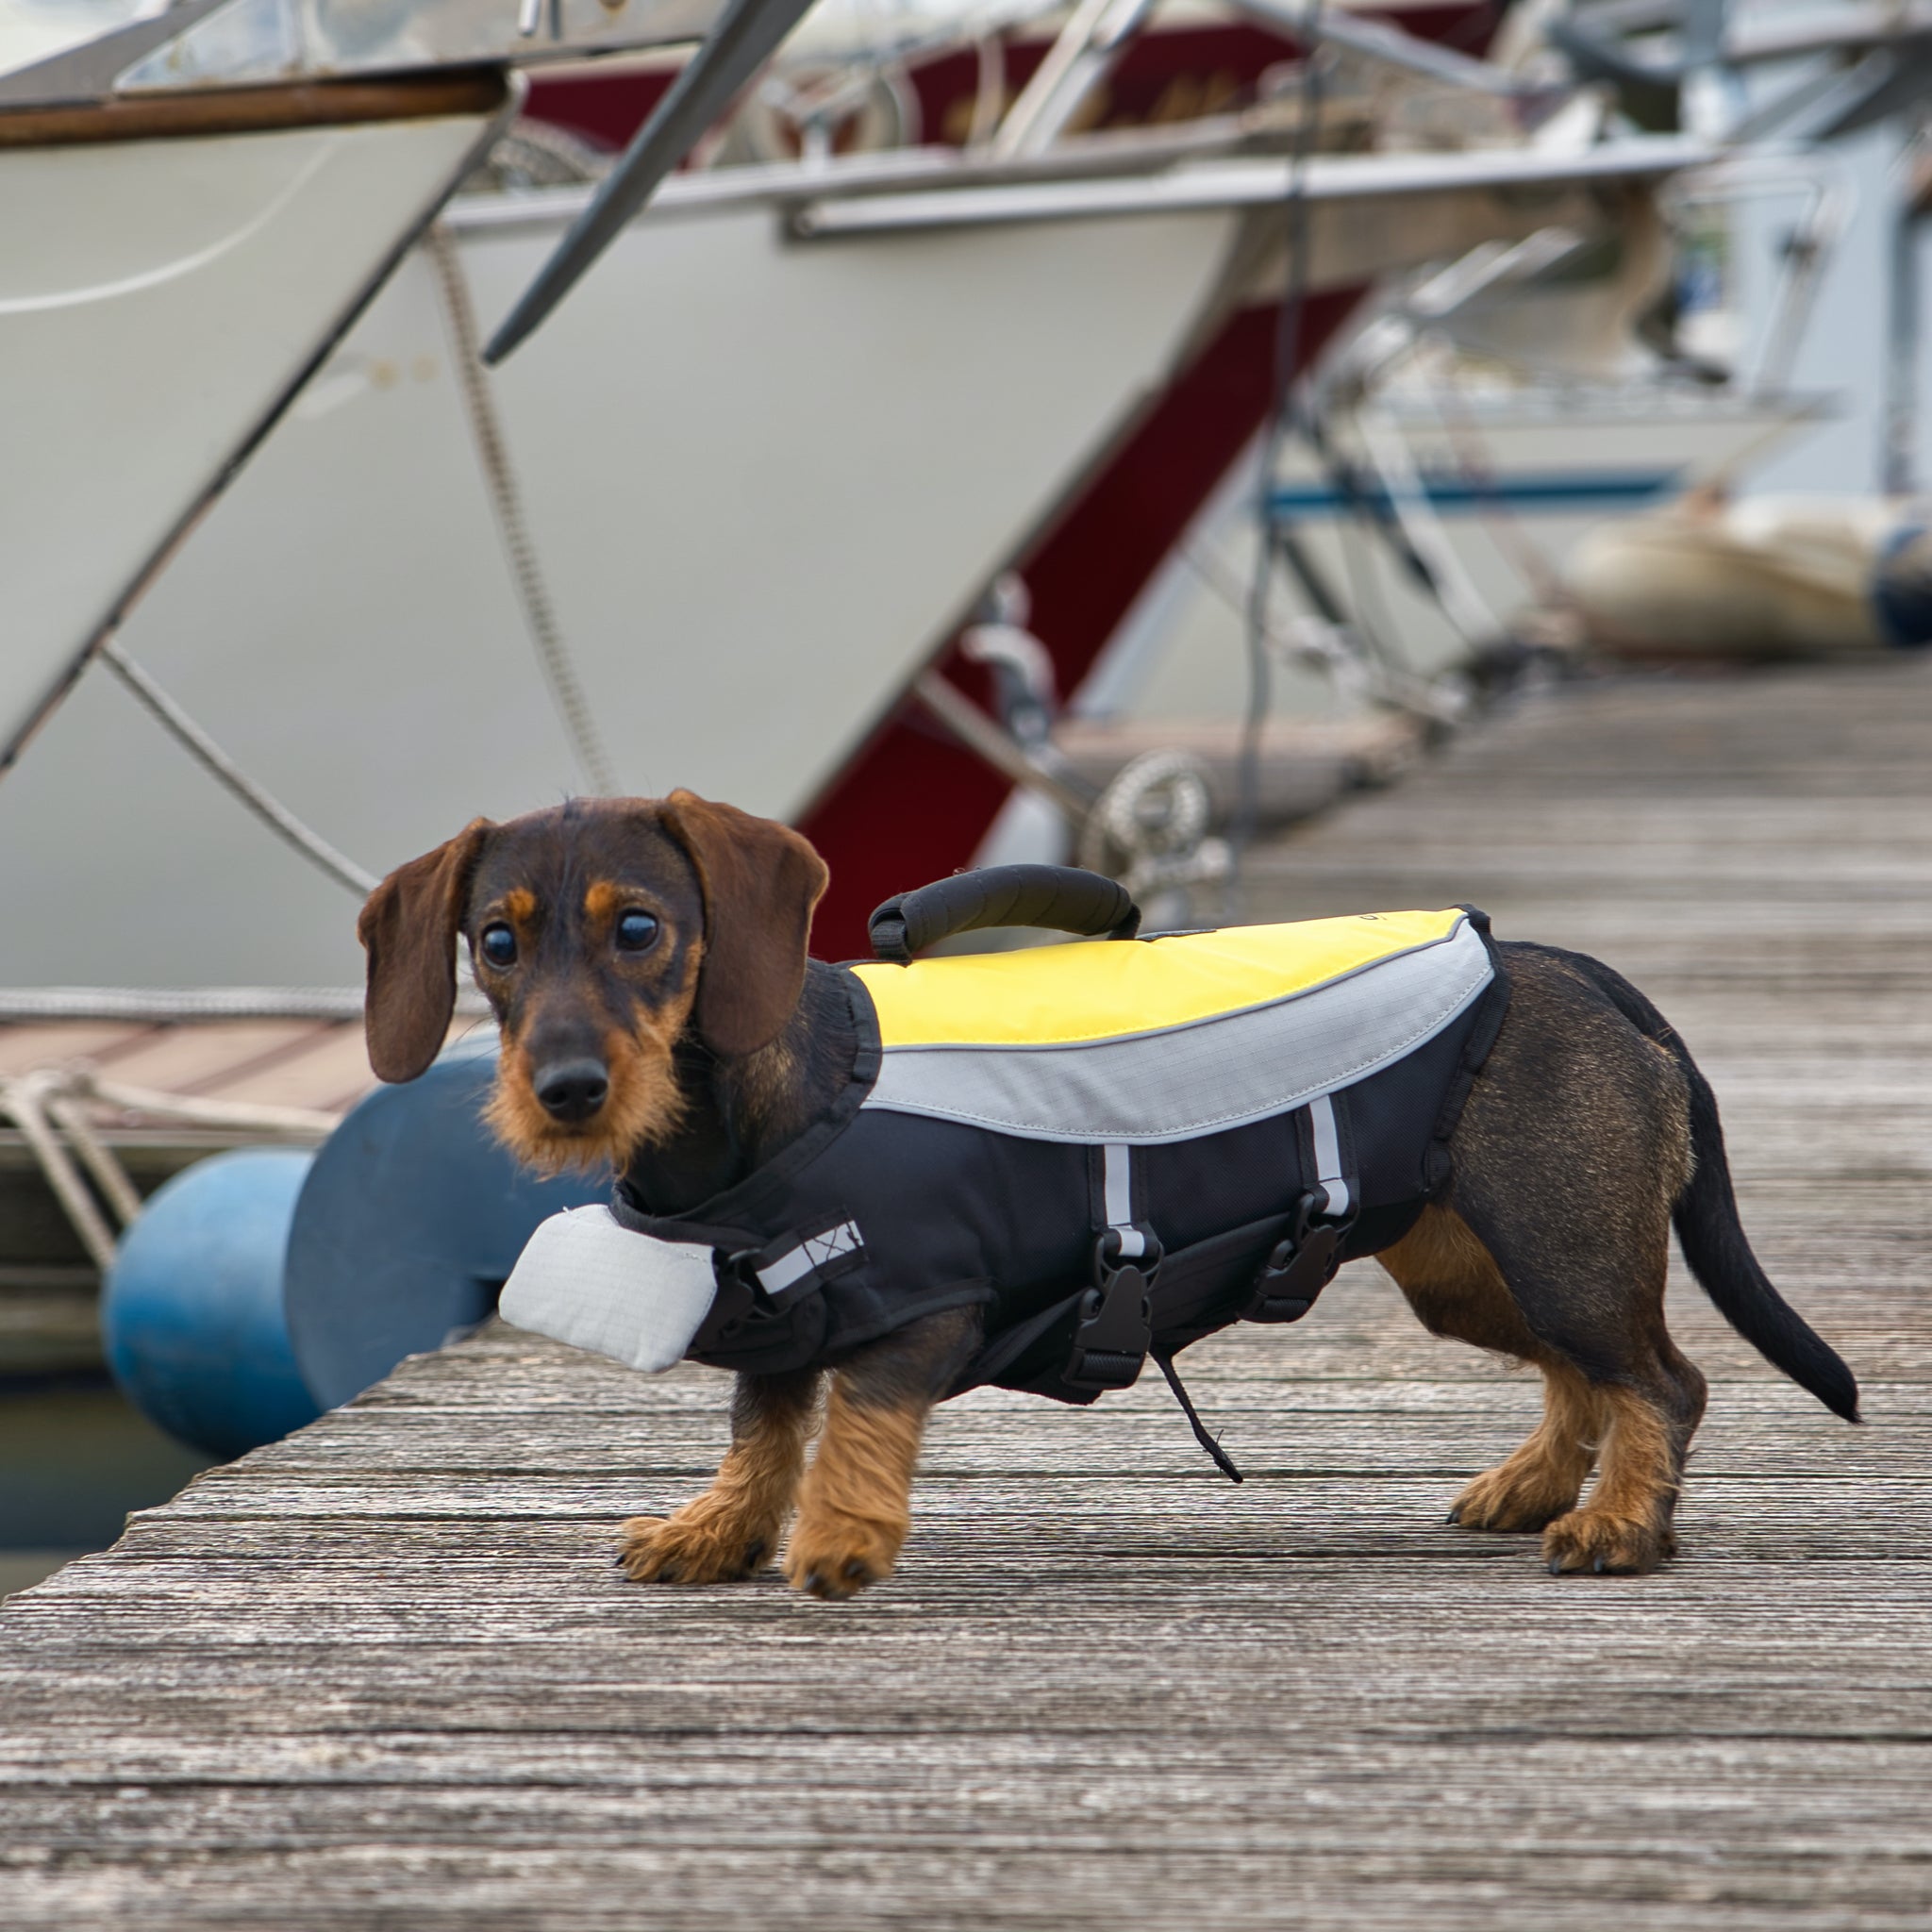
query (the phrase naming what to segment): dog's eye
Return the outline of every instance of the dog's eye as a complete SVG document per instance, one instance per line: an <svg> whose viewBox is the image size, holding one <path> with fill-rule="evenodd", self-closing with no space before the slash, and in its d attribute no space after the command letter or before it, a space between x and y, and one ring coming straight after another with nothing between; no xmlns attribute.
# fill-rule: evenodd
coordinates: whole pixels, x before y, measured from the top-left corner
<svg viewBox="0 0 1932 1932"><path fill-rule="evenodd" d="M633 909L625 912L619 918L616 926L616 943L621 950L635 952L645 950L655 941L660 927L657 917L647 912Z"/></svg>
<svg viewBox="0 0 1932 1932"><path fill-rule="evenodd" d="M507 968L515 963L517 956L517 941L509 925L495 922L484 928L479 939L479 950L487 964L499 969Z"/></svg>

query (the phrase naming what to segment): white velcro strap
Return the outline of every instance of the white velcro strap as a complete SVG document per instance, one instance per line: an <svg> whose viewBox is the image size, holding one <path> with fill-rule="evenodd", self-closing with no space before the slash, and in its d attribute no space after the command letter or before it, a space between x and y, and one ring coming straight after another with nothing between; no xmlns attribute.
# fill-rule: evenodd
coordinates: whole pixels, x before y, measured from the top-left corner
<svg viewBox="0 0 1932 1932"><path fill-rule="evenodd" d="M508 1324L577 1347L608 1356L643 1373L661 1373L682 1359L710 1309L718 1289L710 1246L664 1241L623 1226L603 1204L562 1211L543 1221L532 1234L503 1291L498 1310Z"/></svg>
<svg viewBox="0 0 1932 1932"><path fill-rule="evenodd" d="M1352 1204L1352 1191L1342 1170L1340 1132L1332 1099L1324 1093L1309 1103L1308 1108L1319 1186L1326 1197L1326 1213L1339 1219L1349 1213Z"/></svg>

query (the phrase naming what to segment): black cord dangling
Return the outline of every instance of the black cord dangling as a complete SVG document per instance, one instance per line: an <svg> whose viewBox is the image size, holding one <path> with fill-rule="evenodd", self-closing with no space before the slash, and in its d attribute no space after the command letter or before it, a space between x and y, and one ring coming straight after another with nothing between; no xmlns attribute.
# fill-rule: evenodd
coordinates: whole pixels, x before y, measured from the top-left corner
<svg viewBox="0 0 1932 1932"><path fill-rule="evenodd" d="M1185 1414L1197 1441L1222 1472L1234 1483L1241 1484L1245 1478L1215 1437L1209 1434L1195 1409L1174 1366L1172 1353L1151 1352L1175 1398Z"/></svg>

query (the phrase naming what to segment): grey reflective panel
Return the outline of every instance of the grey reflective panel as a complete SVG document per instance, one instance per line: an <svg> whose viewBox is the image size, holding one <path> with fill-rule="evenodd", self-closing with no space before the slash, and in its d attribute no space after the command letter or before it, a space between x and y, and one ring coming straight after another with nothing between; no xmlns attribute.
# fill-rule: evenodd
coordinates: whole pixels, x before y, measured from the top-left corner
<svg viewBox="0 0 1932 1932"><path fill-rule="evenodd" d="M1493 976L1483 938L1464 922L1449 939L1270 1005L1134 1038L1048 1047L926 1046L888 1049L867 1107L966 1122L1031 1139L1147 1143L1193 1138L1289 1110L1366 1077L1426 1042L1465 1010Z"/></svg>

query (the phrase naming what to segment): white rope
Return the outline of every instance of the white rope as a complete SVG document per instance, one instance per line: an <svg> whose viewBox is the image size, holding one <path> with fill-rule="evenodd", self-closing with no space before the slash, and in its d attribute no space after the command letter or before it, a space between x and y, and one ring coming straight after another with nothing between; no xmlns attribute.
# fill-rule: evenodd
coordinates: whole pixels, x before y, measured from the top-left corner
<svg viewBox="0 0 1932 1932"><path fill-rule="evenodd" d="M46 1109L49 1120L57 1126L78 1157L106 1203L124 1226L130 1224L142 1209L141 1196L116 1157L97 1134L82 1105L64 1093L49 1098Z"/></svg>
<svg viewBox="0 0 1932 1932"><path fill-rule="evenodd" d="M72 1098L125 1112L212 1127L252 1132L268 1132L306 1138L325 1138L340 1123L341 1116L325 1110L231 1101L202 1100L102 1078L83 1063L67 1071L63 1090Z"/></svg>
<svg viewBox="0 0 1932 1932"><path fill-rule="evenodd" d="M450 228L440 221L429 229L424 245L436 277L451 341L460 393L514 586L551 699L581 772L596 793L618 796L620 789L560 628L539 561L503 429L479 353L478 330L469 288Z"/></svg>
<svg viewBox="0 0 1932 1932"><path fill-rule="evenodd" d="M42 1104L58 1087L58 1075L39 1074L0 1083L0 1111L13 1119L85 1249L104 1274L114 1261L116 1238L47 1117Z"/></svg>
<svg viewBox="0 0 1932 1932"><path fill-rule="evenodd" d="M110 637L99 646L99 655L128 690L203 767L283 841L358 896L366 897L380 880L339 852L238 767L205 730Z"/></svg>
<svg viewBox="0 0 1932 1932"><path fill-rule="evenodd" d="M314 1109L199 1100L102 1079L84 1063L62 1069L44 1069L0 1082L0 1117L13 1120L81 1242L104 1276L116 1257L117 1237L102 1203L124 1228L142 1211L142 1199L125 1170L103 1138L89 1109L105 1109L213 1128L302 1140L325 1139L341 1117Z"/></svg>

